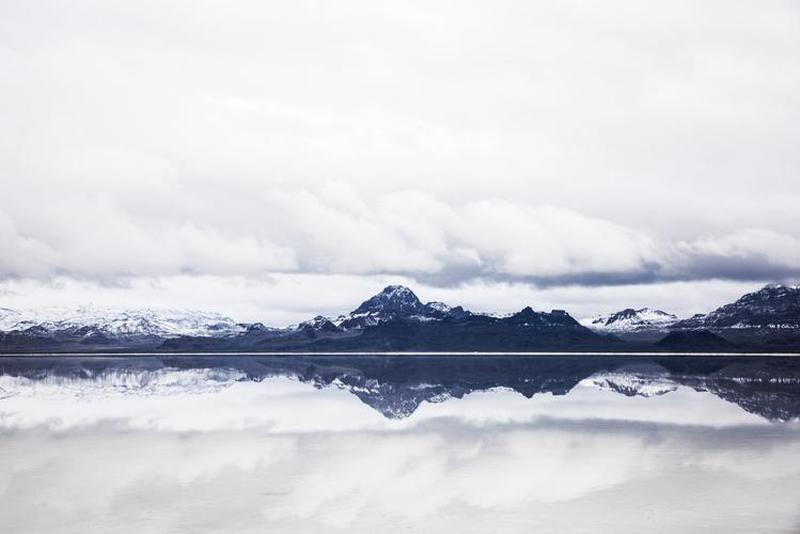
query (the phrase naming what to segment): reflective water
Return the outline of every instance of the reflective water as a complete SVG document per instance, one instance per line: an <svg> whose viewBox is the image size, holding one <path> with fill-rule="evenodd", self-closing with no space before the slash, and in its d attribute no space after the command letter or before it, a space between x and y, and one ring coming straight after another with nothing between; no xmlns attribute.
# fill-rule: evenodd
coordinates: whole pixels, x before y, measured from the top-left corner
<svg viewBox="0 0 800 534"><path fill-rule="evenodd" d="M218 357L76 358L0 358L0 524L4 532L640 532L800 532L800 361L791 358L583 357Z"/></svg>

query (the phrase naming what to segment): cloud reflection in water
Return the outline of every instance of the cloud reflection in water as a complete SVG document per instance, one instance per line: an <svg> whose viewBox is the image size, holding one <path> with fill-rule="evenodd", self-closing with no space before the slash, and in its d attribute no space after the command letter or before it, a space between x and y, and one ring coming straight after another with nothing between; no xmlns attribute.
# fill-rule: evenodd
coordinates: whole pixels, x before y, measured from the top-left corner
<svg viewBox="0 0 800 534"><path fill-rule="evenodd" d="M13 383L4 375L6 396L0 403L0 516L9 532L264 532L385 531L448 532L515 532L535 530L577 532L636 532L795 531L800 524L800 430L797 423L773 424L711 394L684 387L653 397L627 397L584 381L565 396L542 394L529 399L513 391L498 389L422 405L408 419L387 419L345 390L332 386L320 389L290 378L273 377L257 382L222 379L213 385L205 379L189 387L122 388Z"/></svg>

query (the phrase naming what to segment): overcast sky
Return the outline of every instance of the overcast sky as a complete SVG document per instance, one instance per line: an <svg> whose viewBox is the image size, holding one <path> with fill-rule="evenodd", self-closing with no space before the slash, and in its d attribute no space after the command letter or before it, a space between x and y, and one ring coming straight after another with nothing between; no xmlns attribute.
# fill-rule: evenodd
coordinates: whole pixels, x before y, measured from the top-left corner
<svg viewBox="0 0 800 534"><path fill-rule="evenodd" d="M800 270L800 4L794 1L546 2L321 2L109 1L57 2L2 0L0 16L0 307L82 304L210 308L244 319L286 324L317 313L344 313L389 282L407 282L424 299L441 299L483 310L564 307L578 317L645 304L684 314L706 311L768 281L798 281Z"/></svg>

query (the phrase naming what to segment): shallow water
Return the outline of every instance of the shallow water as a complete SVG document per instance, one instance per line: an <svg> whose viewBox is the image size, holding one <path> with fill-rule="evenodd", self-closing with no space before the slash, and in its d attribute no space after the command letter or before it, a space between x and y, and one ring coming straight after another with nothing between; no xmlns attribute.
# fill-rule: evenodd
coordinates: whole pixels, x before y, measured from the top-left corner
<svg viewBox="0 0 800 534"><path fill-rule="evenodd" d="M207 357L77 358L0 358L0 521L4 532L548 532L799 532L800 524L800 362L790 358L700 357L242 357Z"/></svg>

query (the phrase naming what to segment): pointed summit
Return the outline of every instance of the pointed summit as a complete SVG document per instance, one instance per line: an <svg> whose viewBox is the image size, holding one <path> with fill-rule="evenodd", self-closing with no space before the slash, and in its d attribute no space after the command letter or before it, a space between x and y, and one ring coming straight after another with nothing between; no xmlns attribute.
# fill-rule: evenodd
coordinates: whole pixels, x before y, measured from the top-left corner
<svg viewBox="0 0 800 534"><path fill-rule="evenodd" d="M421 313L425 307L411 289L401 285L390 285L385 288L379 293L362 303L352 314L377 313L399 315L411 315Z"/></svg>
<svg viewBox="0 0 800 534"><path fill-rule="evenodd" d="M538 313L534 311L531 306L526 306L518 312L511 316L522 319L532 319L538 317Z"/></svg>

